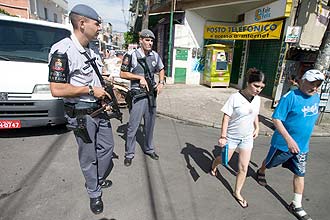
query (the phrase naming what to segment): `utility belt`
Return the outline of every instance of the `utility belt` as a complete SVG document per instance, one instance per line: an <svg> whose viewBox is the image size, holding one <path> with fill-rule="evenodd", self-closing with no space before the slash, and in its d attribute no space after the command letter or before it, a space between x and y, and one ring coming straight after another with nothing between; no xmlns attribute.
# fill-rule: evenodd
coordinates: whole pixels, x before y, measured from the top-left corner
<svg viewBox="0 0 330 220"><path fill-rule="evenodd" d="M89 115L97 110L101 108L101 107L98 103L92 102L94 103L83 102L80 102L76 103L64 103L64 109L66 114L71 118L76 118L77 124L71 124L69 123L66 125L69 130L73 130L74 134L78 137L81 138L84 143L92 143L92 141L88 133L87 126L87 120L86 115Z"/></svg>
<svg viewBox="0 0 330 220"><path fill-rule="evenodd" d="M132 89L128 91L130 92L129 93L131 94L132 98L138 99L141 98L147 97L147 94L145 90L139 89Z"/></svg>
<svg viewBox="0 0 330 220"><path fill-rule="evenodd" d="M78 116L89 115L100 108L102 106L97 103L80 102L78 103L64 103L64 109L65 113L71 118L74 118Z"/></svg>
<svg viewBox="0 0 330 220"><path fill-rule="evenodd" d="M148 95L146 91L141 89L130 89L127 93L125 99L125 101L127 104L130 111L132 107L133 102L134 103L135 103L140 100L146 98L148 98Z"/></svg>

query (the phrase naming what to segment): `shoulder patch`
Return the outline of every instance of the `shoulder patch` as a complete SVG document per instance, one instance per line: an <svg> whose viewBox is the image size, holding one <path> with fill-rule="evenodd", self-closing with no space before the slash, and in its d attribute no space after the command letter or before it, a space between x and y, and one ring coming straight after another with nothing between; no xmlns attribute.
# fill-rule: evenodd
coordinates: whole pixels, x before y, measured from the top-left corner
<svg viewBox="0 0 330 220"><path fill-rule="evenodd" d="M56 50L54 54L52 54L51 59L49 65L49 74L48 81L51 82L64 83L68 83L69 79L69 73L68 62L68 58L66 53L62 54L57 51Z"/></svg>
<svg viewBox="0 0 330 220"><path fill-rule="evenodd" d="M123 61L121 66L121 70L125 72L129 72L130 70L131 60L132 56L130 54L126 53L123 58Z"/></svg>
<svg viewBox="0 0 330 220"><path fill-rule="evenodd" d="M129 57L127 56L125 56L122 63L125 65L128 65L129 63Z"/></svg>
<svg viewBox="0 0 330 220"><path fill-rule="evenodd" d="M54 64L52 70L59 71L63 71L64 69L63 64L61 59L57 58L54 62Z"/></svg>

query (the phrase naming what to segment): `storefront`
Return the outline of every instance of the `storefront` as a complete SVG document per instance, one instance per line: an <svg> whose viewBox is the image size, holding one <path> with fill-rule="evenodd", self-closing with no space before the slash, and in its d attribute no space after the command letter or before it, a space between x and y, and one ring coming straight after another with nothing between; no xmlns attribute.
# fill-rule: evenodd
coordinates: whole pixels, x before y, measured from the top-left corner
<svg viewBox="0 0 330 220"><path fill-rule="evenodd" d="M279 21L265 22L254 23L249 25L238 25L232 26L214 25L205 27L205 39L217 39L221 40L228 39L234 39L235 41L233 70L231 79L236 80L236 87L243 88L244 76L245 71L253 66L263 71L266 75L266 77L272 79L275 74L280 51L281 41L280 39L282 31L283 21ZM263 91L266 96L272 96L273 80L270 80ZM206 63L209 62L206 56ZM236 41L238 46L236 48Z"/></svg>
<svg viewBox="0 0 330 220"><path fill-rule="evenodd" d="M273 106L275 107L282 95L283 95L289 90L290 84L289 79L294 78L299 81L306 70L313 68L316 68L328 75L329 64L317 65L318 60L323 59L319 57L320 51L319 51L323 38L329 22L329 7L325 6L326 3L311 1L313 2L303 1L298 4L299 11L295 14L295 18L285 30L283 38L284 52L285 59L282 64L276 76L276 83L274 87L274 99ZM330 111L327 107L326 109L328 98L327 86L323 85L322 87L324 91L322 91L321 98L320 110L324 112L328 112ZM306 20L306 15L308 15L308 20Z"/></svg>
<svg viewBox="0 0 330 220"><path fill-rule="evenodd" d="M288 23L292 5L292 1L280 0L244 13L246 26L265 24L263 26L269 25L270 34L262 38L246 39L248 40L240 39L235 41L236 46L234 52L234 59L231 85L238 88L244 88L245 80L244 74L249 68L256 67L265 73L267 83L261 94L269 98L274 98L275 94L274 87L275 89L278 82L277 76L282 69L283 60L285 59L286 45L283 41L283 33ZM238 58L240 62L234 60Z"/></svg>

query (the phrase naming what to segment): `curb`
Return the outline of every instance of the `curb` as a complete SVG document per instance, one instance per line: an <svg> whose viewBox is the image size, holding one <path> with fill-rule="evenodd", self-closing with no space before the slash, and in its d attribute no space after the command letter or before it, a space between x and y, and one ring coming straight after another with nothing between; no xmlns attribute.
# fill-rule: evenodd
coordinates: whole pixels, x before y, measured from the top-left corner
<svg viewBox="0 0 330 220"><path fill-rule="evenodd" d="M186 124L192 125L209 127L219 129L221 129L221 124L219 123L215 123L207 122L189 118L184 117L180 116L176 116L168 113L165 113L157 111L157 113L160 117L164 117L168 118L182 122ZM266 136L270 136L273 134L273 130L269 129L261 129L260 132L260 134L262 134Z"/></svg>
<svg viewBox="0 0 330 220"><path fill-rule="evenodd" d="M186 124L192 125L209 127L214 128L221 129L221 124L219 123L215 123L207 122L199 120L188 118L182 116L178 116L171 114L158 111L157 110L157 115L175 120L182 122ZM315 130L312 134L312 137L330 137L330 134L327 132L315 132ZM274 131L271 129L260 129L260 134L262 134L265 136L272 136L272 135Z"/></svg>

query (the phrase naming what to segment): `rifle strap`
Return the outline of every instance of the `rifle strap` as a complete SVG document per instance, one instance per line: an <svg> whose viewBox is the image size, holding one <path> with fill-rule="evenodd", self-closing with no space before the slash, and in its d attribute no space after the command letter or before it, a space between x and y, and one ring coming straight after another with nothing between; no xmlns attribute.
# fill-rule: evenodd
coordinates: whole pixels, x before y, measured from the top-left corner
<svg viewBox="0 0 330 220"><path fill-rule="evenodd" d="M95 56L94 58L91 58L87 52L88 51L86 51L82 53L87 59L87 61L85 61L86 64L89 63L91 64L97 75L103 88L105 89L107 88L107 86L99 70L95 61L96 60ZM113 105L113 107L114 107L112 111L115 112L118 116L119 117L115 117L119 120L122 121L122 113L120 112L118 104L117 99L113 91L113 86L111 85L109 86L108 87L110 89L106 91L110 94Z"/></svg>
<svg viewBox="0 0 330 220"><path fill-rule="evenodd" d="M94 58L91 58L87 52L88 51L86 51L82 53L87 59L88 60L84 62L87 63L85 64L90 63L97 75L99 79L102 86L105 87L106 85L104 80L99 70L95 61L96 60L95 56Z"/></svg>
<svg viewBox="0 0 330 220"><path fill-rule="evenodd" d="M151 75L150 69L148 65L146 58L147 59L146 55L145 57L142 57L142 56L139 51L135 49L135 53L137 54L137 62L141 65L144 70L144 74L147 79L148 77L153 80L154 79Z"/></svg>

